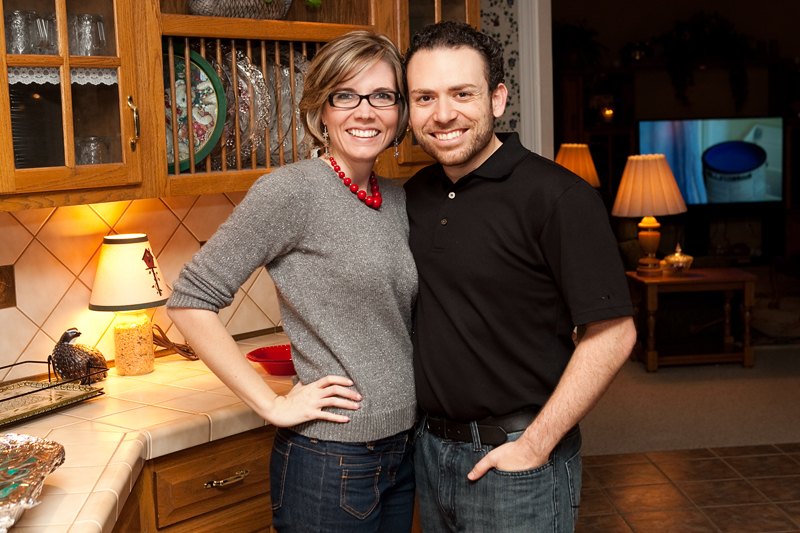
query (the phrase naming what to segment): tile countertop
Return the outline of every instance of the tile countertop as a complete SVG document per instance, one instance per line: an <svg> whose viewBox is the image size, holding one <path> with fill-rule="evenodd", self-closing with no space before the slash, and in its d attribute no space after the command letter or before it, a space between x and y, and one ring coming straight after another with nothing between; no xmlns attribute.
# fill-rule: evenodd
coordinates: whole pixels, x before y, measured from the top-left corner
<svg viewBox="0 0 800 533"><path fill-rule="evenodd" d="M66 461L45 479L39 505L26 511L12 529L11 533L110 533L146 460L151 459L263 426L265 422L243 403L200 361L190 361L178 355L156 358L155 372L140 376L118 376L113 368L107 379L98 383L104 390L104 395L61 409L54 413L0 429L4 433L23 433L59 442L65 447ZM288 338L281 333L238 341L241 350L244 354L263 345L288 344ZM292 387L291 376L269 376L259 364L252 364L277 393L286 393Z"/></svg>

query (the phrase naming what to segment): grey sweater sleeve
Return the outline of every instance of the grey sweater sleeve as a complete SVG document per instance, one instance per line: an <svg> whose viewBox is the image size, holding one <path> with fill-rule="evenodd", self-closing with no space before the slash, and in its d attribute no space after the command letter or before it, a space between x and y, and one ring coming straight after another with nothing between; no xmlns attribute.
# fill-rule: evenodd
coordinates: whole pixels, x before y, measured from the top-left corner
<svg viewBox="0 0 800 533"><path fill-rule="evenodd" d="M259 178L229 218L184 267L173 287L173 292L167 303L168 308L199 308L216 312L231 304L237 291L255 270L278 257L291 251L303 235L309 212L304 201L304 192L308 187L303 173L295 166L285 166Z"/></svg>

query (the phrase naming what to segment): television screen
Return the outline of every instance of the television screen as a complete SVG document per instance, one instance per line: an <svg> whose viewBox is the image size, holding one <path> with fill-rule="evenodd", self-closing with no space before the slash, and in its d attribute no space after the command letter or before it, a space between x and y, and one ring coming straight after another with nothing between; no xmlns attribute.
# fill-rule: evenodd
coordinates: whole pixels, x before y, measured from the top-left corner
<svg viewBox="0 0 800 533"><path fill-rule="evenodd" d="M687 205L782 201L783 127L782 118L753 118L639 121L640 154L660 153L665 155Z"/></svg>

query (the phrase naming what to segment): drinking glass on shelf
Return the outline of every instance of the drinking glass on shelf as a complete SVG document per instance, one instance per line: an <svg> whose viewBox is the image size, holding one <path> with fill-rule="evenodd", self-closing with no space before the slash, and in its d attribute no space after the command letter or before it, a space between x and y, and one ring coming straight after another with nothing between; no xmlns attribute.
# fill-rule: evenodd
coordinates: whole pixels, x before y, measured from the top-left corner
<svg viewBox="0 0 800 533"><path fill-rule="evenodd" d="M58 43L56 17L55 13L38 14L36 22L39 40L38 53L45 55L58 55Z"/></svg>
<svg viewBox="0 0 800 533"><path fill-rule="evenodd" d="M81 165L102 164L111 162L110 149L110 141L109 137L103 136L86 136L82 137L76 137L76 164Z"/></svg>
<svg viewBox="0 0 800 533"><path fill-rule="evenodd" d="M70 55L91 56L105 55L106 45L105 29L103 16L95 14L70 14L68 17L69 39L69 47Z"/></svg>
<svg viewBox="0 0 800 533"><path fill-rule="evenodd" d="M31 54L38 52L39 37L36 22L36 14L31 11L14 10L5 13L4 18L6 45L6 52L9 54Z"/></svg>

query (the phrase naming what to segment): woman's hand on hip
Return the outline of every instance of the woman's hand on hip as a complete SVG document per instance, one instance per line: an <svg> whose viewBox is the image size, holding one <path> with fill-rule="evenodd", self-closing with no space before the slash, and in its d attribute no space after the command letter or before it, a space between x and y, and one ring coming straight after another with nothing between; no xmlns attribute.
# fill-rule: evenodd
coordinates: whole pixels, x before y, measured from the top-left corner
<svg viewBox="0 0 800 533"><path fill-rule="evenodd" d="M287 395L275 398L272 408L266 418L271 423L280 427L289 427L317 419L343 423L348 422L350 417L323 410L327 407L334 407L352 410L360 409L360 403L362 396L357 392L348 388L354 384L352 380L342 376L332 376L327 376L309 384L297 383Z"/></svg>

